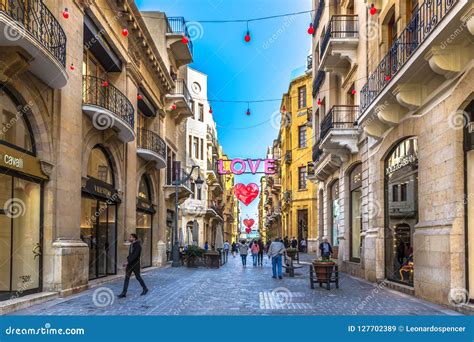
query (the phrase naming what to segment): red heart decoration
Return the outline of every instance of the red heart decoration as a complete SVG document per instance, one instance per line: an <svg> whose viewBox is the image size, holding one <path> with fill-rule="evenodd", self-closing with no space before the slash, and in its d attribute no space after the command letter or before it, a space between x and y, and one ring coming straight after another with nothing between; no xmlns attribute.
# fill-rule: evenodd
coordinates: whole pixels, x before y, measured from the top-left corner
<svg viewBox="0 0 474 342"><path fill-rule="evenodd" d="M250 229L252 228L246 228L246 230L245 230L247 234L250 234L252 230Z"/></svg>
<svg viewBox="0 0 474 342"><path fill-rule="evenodd" d="M257 184L253 183L248 183L250 184L246 185L239 183L234 186L234 193L238 200L242 202L244 205L248 206L254 199L258 197L259 192L259 188Z"/></svg>
<svg viewBox="0 0 474 342"><path fill-rule="evenodd" d="M254 224L255 223L254 219L244 219L243 224L244 222L244 224L248 229L252 229L251 228Z"/></svg>

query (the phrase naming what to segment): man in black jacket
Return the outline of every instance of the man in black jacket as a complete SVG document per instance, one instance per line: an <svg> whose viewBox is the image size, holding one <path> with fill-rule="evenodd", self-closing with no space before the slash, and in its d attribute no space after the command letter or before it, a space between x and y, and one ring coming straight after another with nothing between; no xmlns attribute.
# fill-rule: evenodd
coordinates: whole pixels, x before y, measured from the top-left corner
<svg viewBox="0 0 474 342"><path fill-rule="evenodd" d="M117 297L121 298L125 298L128 288L130 278L133 272L143 289L141 295L147 295L148 290L140 274L140 267L141 245L136 234L130 234L129 240L130 244L129 250L129 254L127 258L127 263L123 266L126 266L126 272L123 290L121 294Z"/></svg>

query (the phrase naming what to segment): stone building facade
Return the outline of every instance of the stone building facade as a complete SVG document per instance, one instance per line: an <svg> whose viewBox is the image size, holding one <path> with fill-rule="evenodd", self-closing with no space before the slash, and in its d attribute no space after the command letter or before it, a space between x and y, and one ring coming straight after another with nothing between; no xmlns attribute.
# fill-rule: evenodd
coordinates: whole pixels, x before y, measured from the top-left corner
<svg viewBox="0 0 474 342"><path fill-rule="evenodd" d="M192 61L192 42L182 42L187 33L184 18L167 18L163 12L141 14L133 1L49 1L33 0L26 6L16 6L9 2L0 9L1 37L0 65L2 124L0 147L2 151L1 177L2 225L9 228L1 232L0 265L1 300L7 300L29 294L49 292L66 295L85 289L96 279L122 273L128 250L127 239L130 233L137 233L143 244L142 266L160 266L166 263L167 242L171 239L174 209L174 190L169 187L175 174L173 161L185 159L183 125L192 114L192 100L184 78L186 65ZM180 186L179 193L180 200L188 197L193 191L185 186ZM40 27L51 27L47 33L38 31ZM40 15L33 16L27 11L34 11ZM25 299L23 306L34 299Z"/></svg>
<svg viewBox="0 0 474 342"><path fill-rule="evenodd" d="M312 159L312 151L313 139L312 126L307 124L311 121L312 107L311 85L312 81L311 67L303 74L291 80L287 93L283 95L281 106L281 123L278 142L281 153L281 158L279 170L281 178L281 211L282 237L295 238L299 241L304 240L310 243L312 250L314 250L314 243L317 236L317 196L316 185L308 180L307 165Z"/></svg>
<svg viewBox="0 0 474 342"><path fill-rule="evenodd" d="M357 276L374 281L437 303L448 304L467 303L472 297L473 289L472 252L468 248L472 239L470 191L472 182L470 169L473 96L473 4L468 1L374 1L374 9L359 1L340 1L336 7L319 0L314 2L315 15L313 24L316 30L313 41L314 79L313 89L316 142L313 153L314 177L319 180L320 237L327 236L338 247L337 260L343 270Z"/></svg>

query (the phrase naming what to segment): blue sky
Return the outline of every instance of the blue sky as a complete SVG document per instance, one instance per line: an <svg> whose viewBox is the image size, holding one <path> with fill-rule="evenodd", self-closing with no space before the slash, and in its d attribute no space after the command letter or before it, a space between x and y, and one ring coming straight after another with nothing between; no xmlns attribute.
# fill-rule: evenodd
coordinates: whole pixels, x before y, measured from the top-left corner
<svg viewBox="0 0 474 342"><path fill-rule="evenodd" d="M245 43L246 23L191 23L196 29L194 42L194 63L190 66L209 75L208 96L211 101L214 118L217 123L219 141L230 158L264 158L268 147L277 136L278 132L277 125L278 119L275 115L280 106L280 101L250 104L251 116L246 115L248 103L218 103L211 100L238 100L281 99L283 93L287 91L290 79L305 65L307 56L310 50L311 40L306 31L311 21L310 12L296 16L279 18L264 21L250 22L251 43ZM163 11L169 16L183 16L189 23L204 20L248 19L311 10L311 0L139 0L135 2L141 10L156 10ZM258 199L247 207L243 206L242 218L251 217L257 221ZM259 184L259 175L243 175L236 177L236 183L241 182L246 184L252 182Z"/></svg>

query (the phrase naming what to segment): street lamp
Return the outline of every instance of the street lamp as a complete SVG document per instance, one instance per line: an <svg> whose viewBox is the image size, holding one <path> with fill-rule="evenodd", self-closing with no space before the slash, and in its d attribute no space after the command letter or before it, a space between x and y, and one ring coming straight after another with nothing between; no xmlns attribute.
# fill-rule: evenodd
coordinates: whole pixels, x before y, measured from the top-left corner
<svg viewBox="0 0 474 342"><path fill-rule="evenodd" d="M201 178L199 173L200 167L196 165L192 167L190 173L183 178L181 174L181 161L174 161L173 165L175 174L175 178L174 182L175 188L175 216L174 229L173 233L174 237L174 242L172 252L172 267L180 267L179 241L178 236L178 217L179 205L178 198L179 186L187 182L191 177L193 172L197 167L198 171L198 177L194 182L198 190L201 190L204 182Z"/></svg>

